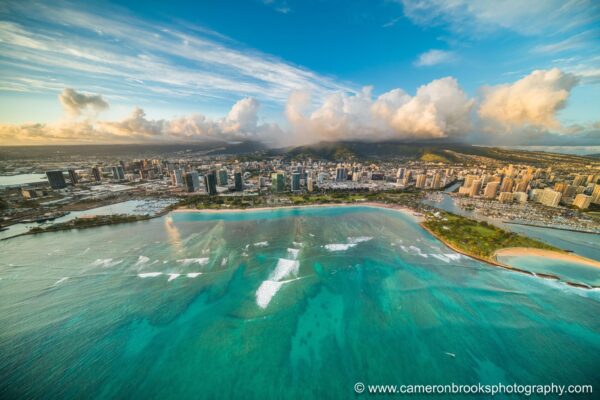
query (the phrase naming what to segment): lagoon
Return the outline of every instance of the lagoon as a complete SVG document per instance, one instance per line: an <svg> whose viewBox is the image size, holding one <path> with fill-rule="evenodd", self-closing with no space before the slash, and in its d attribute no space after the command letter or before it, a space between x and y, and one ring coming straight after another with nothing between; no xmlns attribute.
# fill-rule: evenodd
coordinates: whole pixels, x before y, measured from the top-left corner
<svg viewBox="0 0 600 400"><path fill-rule="evenodd" d="M453 252L423 230L410 214L372 207L354 206L220 213L176 213L136 223L18 237L0 243L0 398L170 398L194 397L217 398L350 398L355 382L394 384L548 383L567 384L597 382L597 361L600 357L600 293L493 267Z"/></svg>

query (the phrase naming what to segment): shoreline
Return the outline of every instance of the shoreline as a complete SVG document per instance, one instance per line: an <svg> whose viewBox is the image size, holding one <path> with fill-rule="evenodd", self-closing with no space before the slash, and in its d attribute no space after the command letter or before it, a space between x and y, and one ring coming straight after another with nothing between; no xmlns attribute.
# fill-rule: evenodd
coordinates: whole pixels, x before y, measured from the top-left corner
<svg viewBox="0 0 600 400"><path fill-rule="evenodd" d="M598 263L598 267L600 267L600 262L577 255L569 253L563 253L555 251L538 249L534 248L506 248L498 250L493 254L494 259L488 259L471 254L457 248L443 239L433 232L422 223L418 224L426 231L447 247L452 250L468 257L495 267L497 267L514 272L520 273L534 277L552 280L562 282L570 286L585 289L595 289L599 286L592 286L587 284L565 280L560 277L560 276L552 274L535 272L508 265L496 259L497 253L505 251L513 251L513 249L517 249L524 252L534 252L538 251L547 253L542 257L547 257L550 255L563 255L567 257L571 256L580 260L587 260L593 263ZM522 252L520 255L524 255Z"/></svg>
<svg viewBox="0 0 600 400"><path fill-rule="evenodd" d="M513 247L511 248L506 248L498 250L494 253L494 257L503 256L511 256L515 257L522 256L533 256L538 257L551 258L569 262L572 262L582 264L593 267L600 268L600 261L598 261L575 254L571 253L562 253L549 250L531 248L517 247Z"/></svg>
<svg viewBox="0 0 600 400"><path fill-rule="evenodd" d="M285 210L311 208L342 207L368 207L388 209L400 212L415 218L418 222L422 222L425 219L421 216L416 214L418 211L408 207L394 204L371 202L356 202L354 203L339 203L319 204L293 205L266 207L244 208L204 209L196 209L181 207L172 210L173 213L182 213L186 212L218 214L219 213L240 213L260 211L272 211L284 209Z"/></svg>

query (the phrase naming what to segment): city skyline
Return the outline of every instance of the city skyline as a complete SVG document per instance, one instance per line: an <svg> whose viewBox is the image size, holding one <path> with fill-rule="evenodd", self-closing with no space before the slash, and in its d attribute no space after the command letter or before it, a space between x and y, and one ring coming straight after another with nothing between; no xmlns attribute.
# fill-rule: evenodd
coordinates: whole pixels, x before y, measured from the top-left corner
<svg viewBox="0 0 600 400"><path fill-rule="evenodd" d="M232 2L231 8L211 2L193 6L176 2L145 8L135 2L124 7L106 2L86 5L64 2L53 4L6 2L0 9L1 86L0 145L116 143L152 143L257 140L276 146L313 143L324 140L456 140L474 144L509 145L599 146L600 140L599 117L593 107L600 101L597 89L600 81L598 34L599 6L590 1L538 2L526 8L511 0L499 7L492 2L435 1L428 3L409 1L365 3L260 1Z"/></svg>

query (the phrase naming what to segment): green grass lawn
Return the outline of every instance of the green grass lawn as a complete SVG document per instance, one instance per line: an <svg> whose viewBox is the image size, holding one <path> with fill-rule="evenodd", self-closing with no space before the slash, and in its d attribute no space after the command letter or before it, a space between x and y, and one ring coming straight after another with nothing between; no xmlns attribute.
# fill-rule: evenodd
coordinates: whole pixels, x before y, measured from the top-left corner
<svg viewBox="0 0 600 400"><path fill-rule="evenodd" d="M438 217L432 214L428 215L426 220L423 224L440 238L455 247L467 253L486 259L491 259L495 251L503 248L514 247L526 247L560 251L562 250L522 235L506 231L485 222L477 221L450 213L444 213L440 212Z"/></svg>

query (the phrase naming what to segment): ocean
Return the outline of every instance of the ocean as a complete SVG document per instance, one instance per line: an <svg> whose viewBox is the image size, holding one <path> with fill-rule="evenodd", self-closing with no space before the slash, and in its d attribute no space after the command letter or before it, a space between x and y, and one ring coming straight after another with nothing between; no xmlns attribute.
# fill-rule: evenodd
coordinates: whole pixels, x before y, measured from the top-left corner
<svg viewBox="0 0 600 400"><path fill-rule="evenodd" d="M189 398L254 398L343 399L355 396L354 386L358 381L367 384L592 384L600 382L600 293L493 267L453 252L422 229L411 215L388 209L356 206L217 213L174 212L159 218L135 223L20 237L0 242L0 399L142 398L172 399Z"/></svg>

